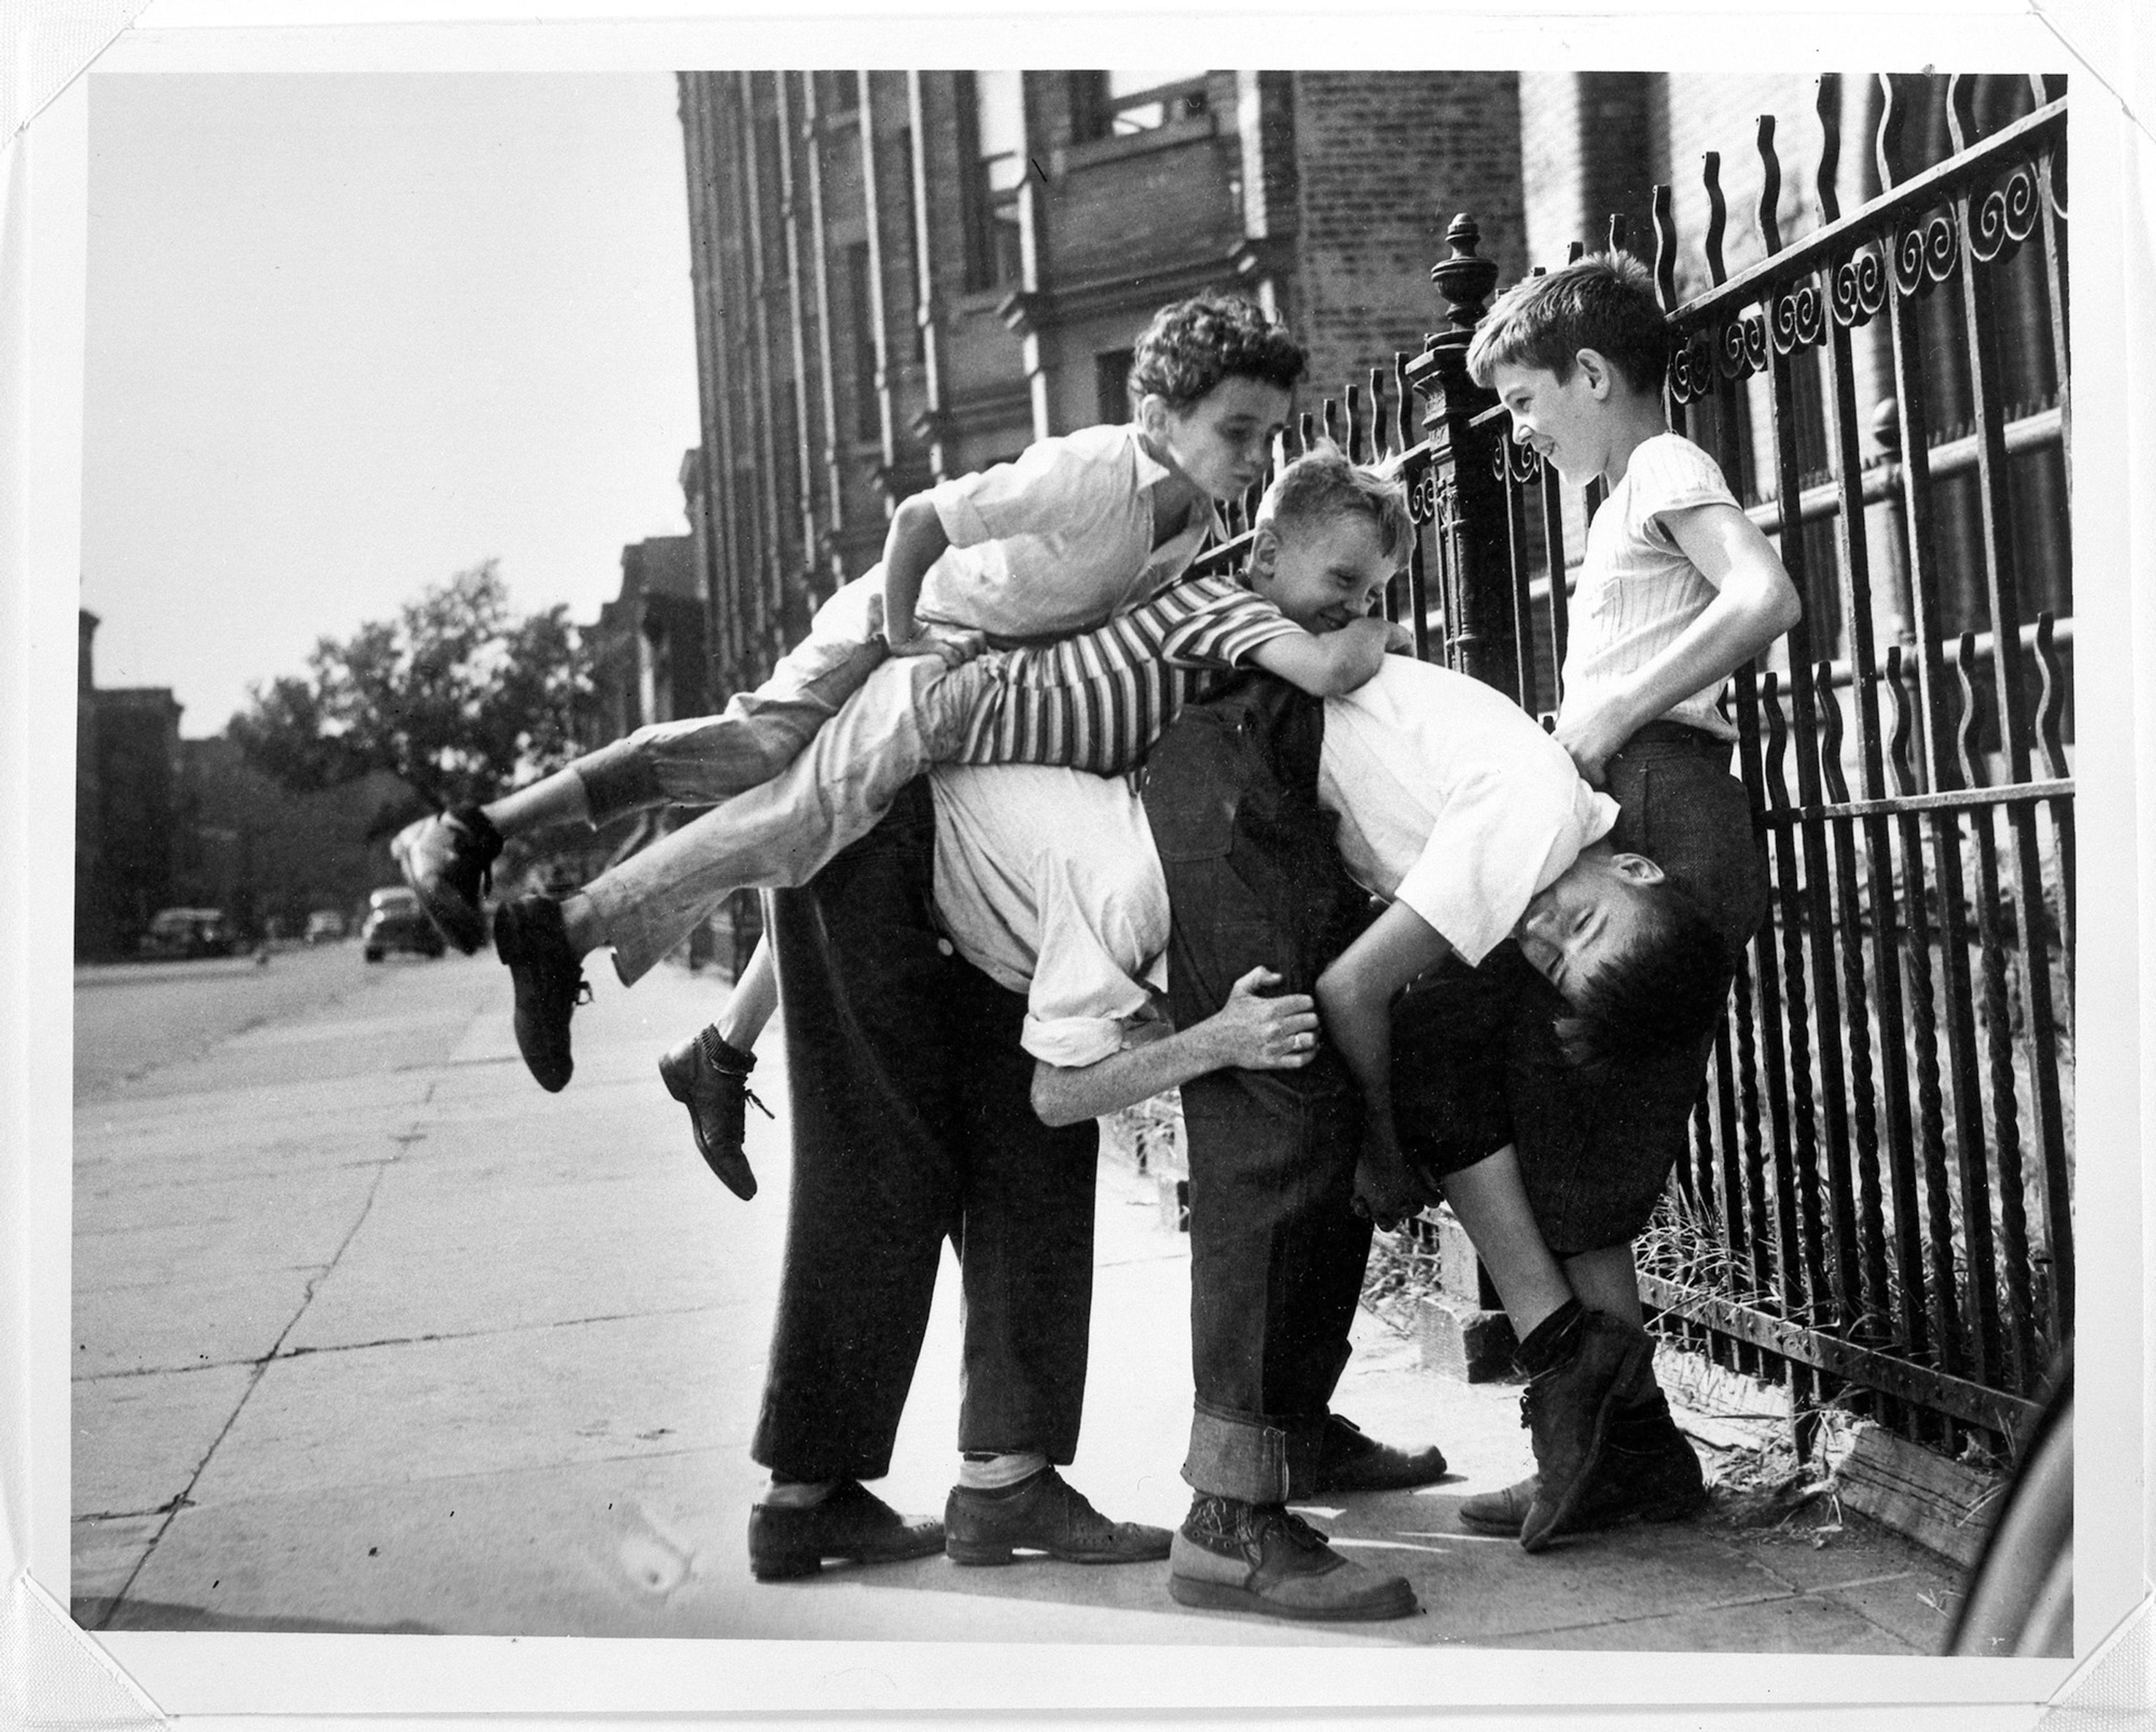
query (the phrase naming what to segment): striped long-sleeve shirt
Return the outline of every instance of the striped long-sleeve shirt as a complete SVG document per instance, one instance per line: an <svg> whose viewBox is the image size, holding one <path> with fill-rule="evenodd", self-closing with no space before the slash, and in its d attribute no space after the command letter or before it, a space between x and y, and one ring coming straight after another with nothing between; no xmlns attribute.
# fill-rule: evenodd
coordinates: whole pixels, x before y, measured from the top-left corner
<svg viewBox="0 0 2156 1732"><path fill-rule="evenodd" d="M1101 628L1078 636L986 655L990 683L974 705L963 745L951 761L1060 766L1111 776L1132 769L1187 701L1211 689L1263 642L1303 630L1274 607L1230 578L1204 576L1184 580ZM1176 638L1176 662L1163 653L1171 633Z"/></svg>

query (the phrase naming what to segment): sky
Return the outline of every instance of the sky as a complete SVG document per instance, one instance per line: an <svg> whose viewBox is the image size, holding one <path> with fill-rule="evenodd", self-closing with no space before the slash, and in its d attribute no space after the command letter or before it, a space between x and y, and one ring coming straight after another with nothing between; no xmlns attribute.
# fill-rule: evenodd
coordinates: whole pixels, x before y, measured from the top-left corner
<svg viewBox="0 0 2156 1732"><path fill-rule="evenodd" d="M316 641L389 616L426 586L493 556L521 612L564 602L584 622L619 591L624 544L686 530L677 472L698 431L682 142L670 73L92 76L81 603L97 615L96 684L172 687L187 738L218 733L257 681L300 672Z"/></svg>

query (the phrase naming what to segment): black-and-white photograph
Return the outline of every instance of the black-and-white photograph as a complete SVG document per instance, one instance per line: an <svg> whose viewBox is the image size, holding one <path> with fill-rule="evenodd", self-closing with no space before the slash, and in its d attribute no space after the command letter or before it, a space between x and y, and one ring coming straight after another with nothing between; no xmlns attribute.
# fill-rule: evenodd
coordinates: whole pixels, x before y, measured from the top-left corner
<svg viewBox="0 0 2156 1732"><path fill-rule="evenodd" d="M70 1612L81 1630L2071 1658L2077 739L2066 136L2078 73L1224 69L90 74L74 887Z"/></svg>

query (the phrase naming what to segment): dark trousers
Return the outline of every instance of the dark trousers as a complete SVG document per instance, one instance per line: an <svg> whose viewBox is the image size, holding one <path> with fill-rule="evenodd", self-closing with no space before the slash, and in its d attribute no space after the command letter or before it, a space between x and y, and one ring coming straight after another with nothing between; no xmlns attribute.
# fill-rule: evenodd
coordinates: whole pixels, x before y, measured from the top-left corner
<svg viewBox="0 0 2156 1732"><path fill-rule="evenodd" d="M1185 1478L1199 1491L1267 1504L1310 1491L1328 1401L1345 1364L1371 1230L1350 1208L1361 1125L1360 1093L1337 1054L1325 1048L1303 1070L1215 1072L1183 1087L1189 1166L1194 1413ZM1368 899L1345 875L1333 843L1334 822L1315 804L1322 707L1282 683L1261 679L1187 711L1148 756L1143 799L1168 884L1173 920L1168 973L1174 1021L1186 1029L1221 1008L1238 978L1260 965L1285 976L1276 991L1306 993L1367 916Z"/></svg>
<svg viewBox="0 0 2156 1732"><path fill-rule="evenodd" d="M771 933L783 999L794 1160L784 1266L753 1458L803 1480L883 1476L927 1325L944 1238L957 1247L963 1272L963 1348L959 1448L968 1451L1040 1451L1062 1465L1076 1452L1087 1358L1097 1131L1091 1123L1051 1130L1029 1104L1034 1062L1017 1044L1025 1003L954 956L932 920L933 807L926 783L916 781L876 831L834 860L806 889L776 893Z"/></svg>

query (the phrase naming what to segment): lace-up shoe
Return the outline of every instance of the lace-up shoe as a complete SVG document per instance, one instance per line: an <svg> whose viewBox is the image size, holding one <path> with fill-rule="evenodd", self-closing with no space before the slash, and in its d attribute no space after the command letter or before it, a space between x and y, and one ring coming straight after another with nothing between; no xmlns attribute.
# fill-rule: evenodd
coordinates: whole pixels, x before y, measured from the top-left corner
<svg viewBox="0 0 2156 1732"><path fill-rule="evenodd" d="M1329 1546L1326 1535L1279 1504L1260 1505L1200 1494L1172 1542L1169 1591L1178 1603L1198 1608L1243 1612L1288 1620L1315 1622L1372 1621L1404 1617L1419 1609L1412 1587L1403 1576L1382 1575L1349 1560Z"/></svg>
<svg viewBox="0 0 2156 1732"><path fill-rule="evenodd" d="M1561 1533L1568 1530L1602 1449L1618 1391L1630 1384L1651 1350L1645 1334L1603 1312L1584 1311L1553 1363L1532 1376L1522 1397L1522 1424L1530 1429L1537 1470L1536 1491L1520 1531L1520 1544L1528 1552L1538 1552Z"/></svg>
<svg viewBox="0 0 2156 1732"><path fill-rule="evenodd" d="M847 1479L817 1504L798 1507L753 1505L749 1516L747 1548L752 1574L759 1582L794 1579L817 1574L826 1561L878 1564L930 1556L943 1549L944 1525L932 1518L903 1516L855 1481Z"/></svg>
<svg viewBox="0 0 2156 1732"><path fill-rule="evenodd" d="M1582 1532L1633 1522L1664 1523L1683 1519L1705 1507L1708 1498L1697 1456L1678 1428L1659 1391L1650 1408L1615 1412L1609 1419L1603 1450L1568 1524L1571 1531ZM1457 1510L1462 1525L1476 1533L1517 1536L1533 1501L1537 1480L1531 1476L1512 1485L1463 1501Z"/></svg>
<svg viewBox="0 0 2156 1732"><path fill-rule="evenodd" d="M592 997L578 960L566 935L559 904L545 897L528 896L502 905L493 924L497 956L511 969L515 996L513 1025L519 1049L532 1075L548 1092L558 1092L568 1083L573 1069L568 1025L575 1007Z"/></svg>
<svg viewBox="0 0 2156 1732"><path fill-rule="evenodd" d="M1168 1530L1136 1523L1110 1521L1050 1466L1002 1493L955 1486L950 1494L944 1515L945 1551L955 1563L973 1565L1008 1565L1018 1551L1040 1552L1059 1560L1090 1564L1114 1564L1157 1560L1168 1556L1173 1536Z"/></svg>
<svg viewBox="0 0 2156 1732"><path fill-rule="evenodd" d="M739 1197L747 1201L756 1194L758 1185L744 1153L745 1106L751 1102L768 1118L771 1111L747 1086L747 1077L756 1063L755 1055L732 1045L711 1025L660 1058L658 1068L670 1095L687 1107L698 1151L712 1172Z"/></svg>
<svg viewBox="0 0 2156 1732"><path fill-rule="evenodd" d="M408 884L417 894L425 912L446 940L466 955L474 954L485 940L487 929L481 899L491 886L491 865L501 851L503 838L478 807L466 807L408 824L393 838L389 849Z"/></svg>
<svg viewBox="0 0 2156 1732"><path fill-rule="evenodd" d="M1435 1445L1412 1453L1369 1438L1354 1422L1334 1413L1325 1420L1313 1494L1404 1489L1430 1484L1442 1478L1448 1469L1445 1458Z"/></svg>

